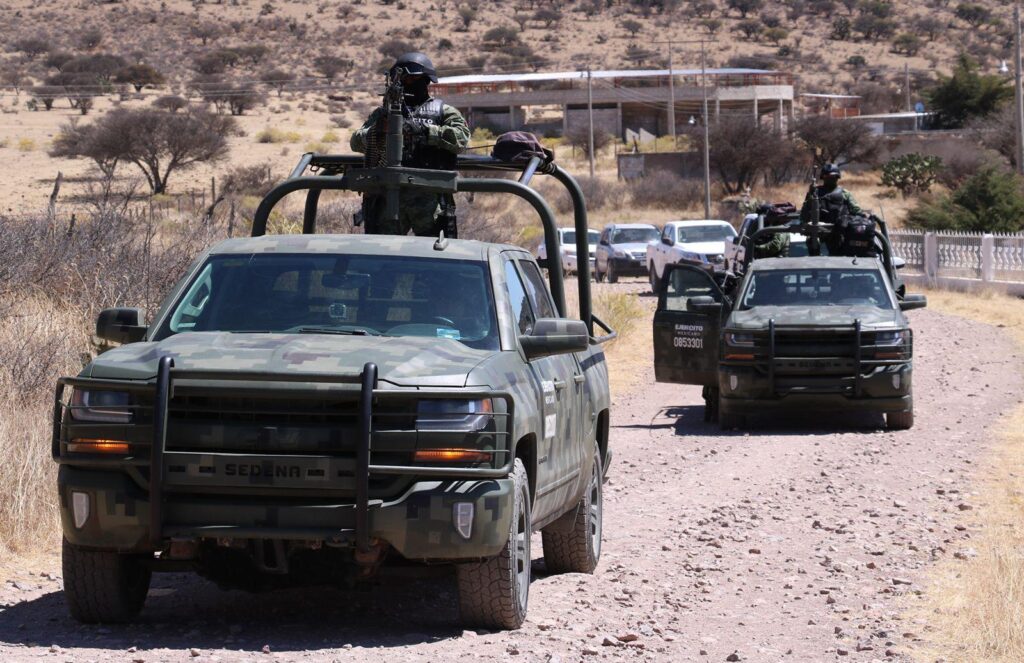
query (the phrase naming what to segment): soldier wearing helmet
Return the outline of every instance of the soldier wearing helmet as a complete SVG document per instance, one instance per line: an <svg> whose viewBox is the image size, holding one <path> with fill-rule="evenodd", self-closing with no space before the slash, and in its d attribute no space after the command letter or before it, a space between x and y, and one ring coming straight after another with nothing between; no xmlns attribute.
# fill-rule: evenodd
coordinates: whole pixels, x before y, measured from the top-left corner
<svg viewBox="0 0 1024 663"><path fill-rule="evenodd" d="M823 184L814 187L809 191L801 210L801 221L810 221L813 198L817 198L819 202L820 221L830 223L840 223L845 216L862 214L862 210L848 191L839 186L838 182L841 176L841 170L834 164L830 163L823 166L819 174Z"/></svg>
<svg viewBox="0 0 1024 663"><path fill-rule="evenodd" d="M391 78L400 80L405 101L403 110L405 145L403 151L402 165L406 167L454 170L457 155L466 148L470 135L468 126L460 111L430 96L429 85L437 82L436 70L426 54L414 52L400 56L390 69ZM443 229L449 237L454 235L454 200L449 196L403 189L399 199L399 217L397 221L383 219L384 200L382 195L368 194L364 196L363 217L366 232L373 234L407 234L410 229L417 235L436 235ZM361 127L353 133L350 143L352 149L374 158L371 153L377 150L382 156L387 131L386 110L382 107L375 110Z"/></svg>

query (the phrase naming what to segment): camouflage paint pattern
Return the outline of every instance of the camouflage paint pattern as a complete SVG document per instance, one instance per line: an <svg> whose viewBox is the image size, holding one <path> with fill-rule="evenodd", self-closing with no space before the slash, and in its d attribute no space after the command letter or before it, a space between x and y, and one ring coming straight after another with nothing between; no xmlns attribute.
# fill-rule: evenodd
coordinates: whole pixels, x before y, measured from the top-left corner
<svg viewBox="0 0 1024 663"><path fill-rule="evenodd" d="M245 380L236 391L251 396L254 389L267 389L267 396L284 395L274 376L303 374L354 376L368 360L379 365L379 391L409 395L420 389L450 391L452 398L473 398L483 390L508 393L514 405L510 444L532 445L530 471L535 486L534 527L540 527L574 508L589 479L599 414L610 407L606 363L599 345L578 353L527 361L519 344L502 265L506 255L533 261L522 248L451 239L443 250L436 250L433 239L375 235L260 236L225 241L210 249L163 303L150 330L158 328L210 255L333 253L388 256L399 255L478 261L489 268L497 311L500 351L476 350L449 338L189 332L122 346L99 356L81 372L84 377L153 382L160 356L174 356L176 370L242 371L266 376L264 382ZM353 510L351 499L338 495L350 489L350 480L330 482L327 478L352 466L350 459L276 455L295 468L279 475L263 454L236 454L234 461L251 469L227 475L228 454L169 451L165 454L165 483L176 488L165 496L165 523L193 526L230 524L290 528L346 528ZM372 533L412 559L469 559L492 556L504 545L512 497L510 478L479 480L414 480L394 501L371 500L370 515ZM105 549L148 550L148 491L131 478L134 468L83 469L63 456L60 476L61 510L65 533L72 543ZM86 526L76 531L70 511L70 489L88 491L98 508ZM470 500L476 505L472 538L466 541L453 529L452 503ZM276 505L274 496L297 493L322 497L317 507ZM238 504L202 502L204 484L225 494L247 495ZM545 431L545 417L552 413L553 402L564 409L554 430ZM541 374L540 366L554 367L557 358L572 368L563 375ZM326 383L300 382L288 384L314 391ZM553 378L567 385L552 402ZM205 421L203 438L222 439ZM214 383L226 395L235 395L230 384ZM254 492L266 501L253 504ZM212 465L216 479L208 479Z"/></svg>

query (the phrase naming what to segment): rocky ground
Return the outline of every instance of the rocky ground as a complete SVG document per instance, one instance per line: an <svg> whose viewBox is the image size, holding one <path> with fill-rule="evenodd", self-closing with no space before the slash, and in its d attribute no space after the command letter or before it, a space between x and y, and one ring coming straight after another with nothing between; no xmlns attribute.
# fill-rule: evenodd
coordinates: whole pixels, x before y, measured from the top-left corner
<svg viewBox="0 0 1024 663"><path fill-rule="evenodd" d="M605 495L605 548L596 575L547 576L537 558L527 624L515 633L466 632L458 625L452 577L388 580L369 592L293 591L256 595L221 592L201 580L182 575L157 576L139 623L124 627L83 627L70 620L62 602L59 558L48 556L35 573L15 572L0 587L0 660L149 661L389 660L412 661L489 660L558 661L623 660L680 661L745 661L902 660L911 657L921 626L901 617L903 595L920 591L925 570L939 558L972 555L970 529L960 524L960 512L982 507L970 492L976 465L992 442L989 427L1024 394L1021 353L999 329L926 311L915 312L917 425L909 432L882 431L880 420L820 420L813 416L757 421L751 431L723 433L703 421L698 388L654 384L652 373L637 389L616 399L612 431L615 457Z"/></svg>

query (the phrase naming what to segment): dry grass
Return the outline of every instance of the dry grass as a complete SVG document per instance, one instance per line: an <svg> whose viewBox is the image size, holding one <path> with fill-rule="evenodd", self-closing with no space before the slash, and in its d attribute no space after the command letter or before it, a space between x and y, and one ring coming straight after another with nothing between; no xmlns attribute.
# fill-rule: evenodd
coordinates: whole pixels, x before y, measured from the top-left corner
<svg viewBox="0 0 1024 663"><path fill-rule="evenodd" d="M938 565L931 574L931 582L920 603L911 607L911 616L925 624L926 647L913 653L921 660L933 660L940 654L945 660L1015 662L1024 660L1024 498L1024 407L1019 407L998 427L998 442L979 480L979 503L985 504L968 524L978 533L969 542L975 554L968 554L965 559L950 559ZM942 311L1003 327L1024 347L1024 301L996 293L968 297L946 291L929 291L929 305Z"/></svg>

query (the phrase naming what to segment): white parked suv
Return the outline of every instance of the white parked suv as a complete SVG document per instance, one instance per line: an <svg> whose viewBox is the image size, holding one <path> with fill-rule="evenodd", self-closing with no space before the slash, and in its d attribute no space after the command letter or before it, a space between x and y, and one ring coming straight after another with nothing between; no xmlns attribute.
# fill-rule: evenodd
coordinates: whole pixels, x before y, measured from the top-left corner
<svg viewBox="0 0 1024 663"><path fill-rule="evenodd" d="M570 227L556 229L559 254L563 272L567 274L578 272L578 261L575 229ZM593 272L596 249L600 233L590 228L588 232L588 246L590 271ZM547 252L543 240L536 249L537 262L543 267L547 267Z"/></svg>
<svg viewBox="0 0 1024 663"><path fill-rule="evenodd" d="M736 235L735 229L727 222L720 220L669 221L662 230L660 241L647 247L647 261L649 278L653 291L657 292L667 265L680 263L701 266L711 271L722 271L724 267L724 255L726 242L731 243Z"/></svg>

